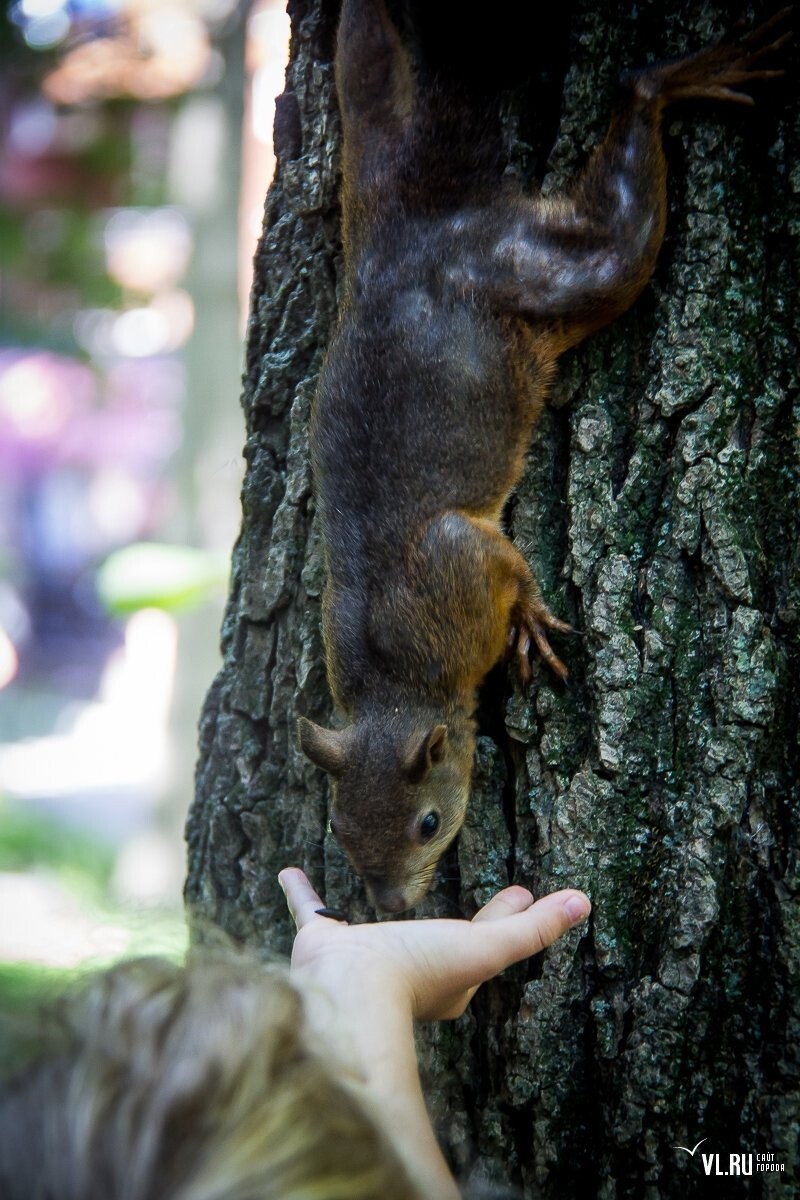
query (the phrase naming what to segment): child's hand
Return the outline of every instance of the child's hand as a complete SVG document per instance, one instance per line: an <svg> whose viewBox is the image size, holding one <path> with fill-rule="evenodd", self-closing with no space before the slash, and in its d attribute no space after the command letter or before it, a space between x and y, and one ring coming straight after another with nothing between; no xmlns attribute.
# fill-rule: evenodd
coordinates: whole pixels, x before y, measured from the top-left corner
<svg viewBox="0 0 800 1200"><path fill-rule="evenodd" d="M355 981L368 992L391 992L397 1003L407 996L411 1014L418 1019L454 1018L462 1013L479 985L510 965L540 952L588 915L591 905L585 894L574 890L563 890L534 901L528 890L514 885L496 894L470 921L443 919L411 920L351 926L316 913L324 904L300 869L286 868L279 877L298 930L292 954L292 970L316 978L338 992L338 982L350 993Z"/></svg>
<svg viewBox="0 0 800 1200"><path fill-rule="evenodd" d="M458 1200L459 1193L433 1135L419 1081L413 1037L413 1019L453 1018L461 1014L479 985L513 963L539 952L590 913L589 898L574 890L560 891L534 902L530 892L516 885L499 892L471 921L439 919L351 925L318 914L323 902L301 870L289 867L278 876L298 929L292 953L292 975L305 996L306 1017L320 1048L330 1054L345 1078L358 1081L362 1101L392 1142L421 1193L433 1200Z"/></svg>

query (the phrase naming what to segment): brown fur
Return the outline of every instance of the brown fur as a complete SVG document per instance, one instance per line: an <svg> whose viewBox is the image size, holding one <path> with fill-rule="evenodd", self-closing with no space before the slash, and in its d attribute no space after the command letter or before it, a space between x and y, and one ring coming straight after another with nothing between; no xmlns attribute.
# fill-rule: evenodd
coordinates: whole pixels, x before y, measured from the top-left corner
<svg viewBox="0 0 800 1200"><path fill-rule="evenodd" d="M523 681L529 679L531 643L558 676L568 672L549 644L548 632L570 629L547 610L527 562L499 528L503 505L520 476L533 424L543 406L558 355L629 308L651 275L666 225L665 161L661 141L661 112L672 101L695 97L747 101L734 87L765 75L752 68L769 25L732 47L723 46L630 75L608 134L569 193L545 200L513 191L501 181L499 155L490 130L438 87L422 88L381 0L344 0L337 57L337 81L344 126L343 223L346 287L339 324L326 358L311 424L311 447L329 571L322 615L329 682L347 728L325 731L301 718L298 734L305 753L334 776L333 827L379 908L396 911L415 904L428 888L438 858L463 823L473 765L475 692L485 674L513 644ZM445 752L412 780L405 764L439 725L447 726ZM427 837L432 817L439 827Z"/></svg>

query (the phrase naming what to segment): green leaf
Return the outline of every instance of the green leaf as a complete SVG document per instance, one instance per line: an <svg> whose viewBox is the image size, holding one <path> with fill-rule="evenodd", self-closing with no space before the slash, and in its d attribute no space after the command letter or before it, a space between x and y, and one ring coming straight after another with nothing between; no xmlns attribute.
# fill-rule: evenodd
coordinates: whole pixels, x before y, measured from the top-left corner
<svg viewBox="0 0 800 1200"><path fill-rule="evenodd" d="M213 592L226 584L229 568L228 556L189 547L155 543L137 543L112 553L98 571L98 590L103 603L112 614L123 615L148 606L170 611L183 610L198 606L208 600Z"/></svg>

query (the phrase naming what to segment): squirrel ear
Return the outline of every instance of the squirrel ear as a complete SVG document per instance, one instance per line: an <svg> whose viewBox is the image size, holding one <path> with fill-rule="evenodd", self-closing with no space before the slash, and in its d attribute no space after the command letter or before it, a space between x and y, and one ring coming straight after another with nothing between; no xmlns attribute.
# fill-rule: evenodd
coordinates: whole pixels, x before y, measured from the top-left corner
<svg viewBox="0 0 800 1200"><path fill-rule="evenodd" d="M439 724L432 727L420 742L414 741L409 748L405 763L405 768L411 782L419 782L431 767L443 759L447 740L447 725Z"/></svg>
<svg viewBox="0 0 800 1200"><path fill-rule="evenodd" d="M312 762L333 776L339 776L345 767L345 739L344 732L322 728L305 717L299 717L297 725L300 748Z"/></svg>

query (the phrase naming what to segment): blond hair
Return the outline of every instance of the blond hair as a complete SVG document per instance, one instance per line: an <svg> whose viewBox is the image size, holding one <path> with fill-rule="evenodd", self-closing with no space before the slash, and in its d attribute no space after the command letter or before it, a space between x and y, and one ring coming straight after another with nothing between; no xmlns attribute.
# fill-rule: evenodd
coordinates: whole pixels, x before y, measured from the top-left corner
<svg viewBox="0 0 800 1200"><path fill-rule="evenodd" d="M300 999L283 971L225 949L194 951L184 967L154 958L126 962L97 977L61 1005L58 1034L49 1055L0 1089L0 1194L8 1200L268 1200L420 1200L393 1150L351 1091L308 1044Z"/></svg>

